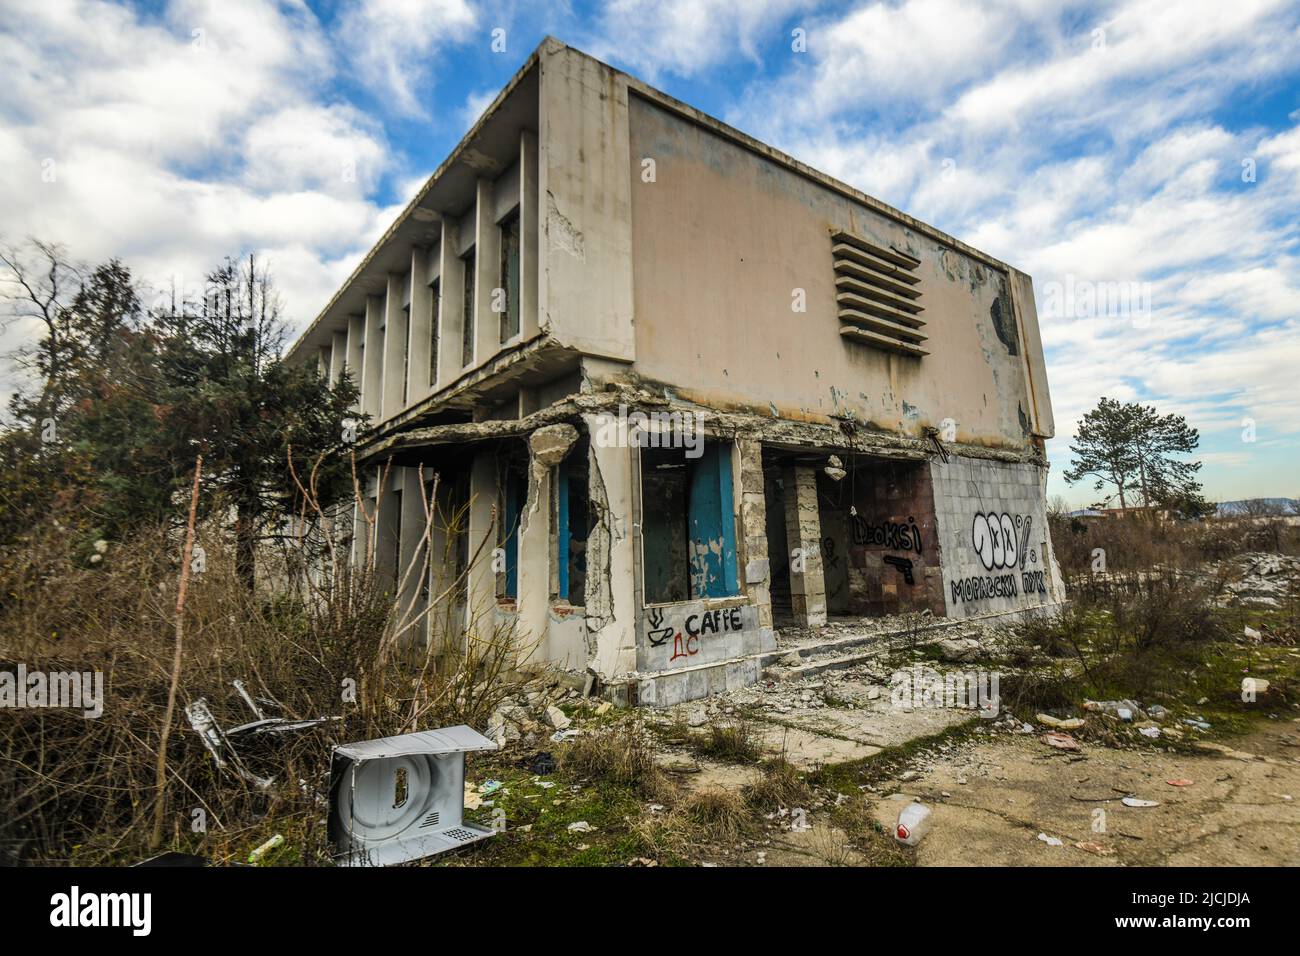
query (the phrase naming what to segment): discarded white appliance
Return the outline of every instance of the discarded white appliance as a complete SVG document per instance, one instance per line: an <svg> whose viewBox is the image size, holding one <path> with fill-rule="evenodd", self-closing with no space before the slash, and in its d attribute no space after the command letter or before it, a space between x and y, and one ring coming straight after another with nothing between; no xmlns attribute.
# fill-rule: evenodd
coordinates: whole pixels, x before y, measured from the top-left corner
<svg viewBox="0 0 1300 956"><path fill-rule="evenodd" d="M333 749L331 768L329 837L340 866L388 866L440 853L493 835L494 831L463 822L465 761L466 752L497 749L495 743L466 725L462 725L342 745Z"/></svg>

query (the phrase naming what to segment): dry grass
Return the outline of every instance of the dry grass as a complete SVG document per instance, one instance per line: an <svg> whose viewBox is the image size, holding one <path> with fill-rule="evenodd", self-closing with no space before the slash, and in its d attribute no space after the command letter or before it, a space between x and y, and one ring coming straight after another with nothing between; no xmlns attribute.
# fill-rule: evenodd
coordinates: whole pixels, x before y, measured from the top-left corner
<svg viewBox="0 0 1300 956"><path fill-rule="evenodd" d="M413 610L395 600L393 584L367 566L334 565L337 575L305 581L290 563L272 590L249 592L236 573L229 538L221 527L200 527L197 542L203 554L184 606L185 639L176 712L165 749L165 788L160 797L154 782L174 649L180 544L174 528L146 529L130 540L112 542L97 563L52 526L0 558L0 670L14 672L20 662L30 672L97 672L103 675L103 715L86 720L77 709L11 709L0 723L0 863L125 864L170 848L222 861L237 859L277 831L287 838L278 862L315 863L328 861L323 797L333 744L453 723L481 725L502 697L519 650L510 631L465 626L445 601L430 616L431 640L416 639ZM236 749L248 776L218 767L186 719L185 708L202 698L225 729L255 719L231 683L241 678L269 716L303 719L329 716L341 719L291 735L241 738ZM153 812L161 801L165 811L161 842L151 839Z"/></svg>
<svg viewBox="0 0 1300 956"><path fill-rule="evenodd" d="M704 837L715 841L732 843L754 829L755 823L750 811L736 792L719 788L710 788L690 794L678 809L679 818L687 823Z"/></svg>
<svg viewBox="0 0 1300 956"><path fill-rule="evenodd" d="M698 755L732 763L749 763L759 760L762 754L761 739L753 724L743 718L712 724L704 735L693 742L694 750Z"/></svg>
<svg viewBox="0 0 1300 956"><path fill-rule="evenodd" d="M797 769L782 756L762 763L757 769L754 782L742 788L742 795L746 803L764 813L783 808L789 808L808 803L812 795L811 789Z"/></svg>
<svg viewBox="0 0 1300 956"><path fill-rule="evenodd" d="M577 738L563 747L558 756L562 767L568 772L606 785L629 790L648 800L663 799L674 791L665 773L655 760L654 745L639 719L629 718L607 729L593 732Z"/></svg>

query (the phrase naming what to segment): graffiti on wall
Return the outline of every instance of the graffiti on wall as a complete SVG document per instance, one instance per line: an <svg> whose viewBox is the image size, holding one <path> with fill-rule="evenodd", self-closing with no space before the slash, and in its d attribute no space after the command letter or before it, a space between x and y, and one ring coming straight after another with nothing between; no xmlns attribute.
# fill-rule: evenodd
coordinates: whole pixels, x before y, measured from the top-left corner
<svg viewBox="0 0 1300 956"><path fill-rule="evenodd" d="M884 563L897 568L902 575L906 584L913 585L915 582L913 571L913 563L911 559L888 555L883 558Z"/></svg>
<svg viewBox="0 0 1300 956"><path fill-rule="evenodd" d="M922 554L922 543L921 532L913 517L909 516L906 524L886 520L876 524L869 523L860 515L853 513L850 518L854 545L883 547L887 549Z"/></svg>
<svg viewBox="0 0 1300 956"><path fill-rule="evenodd" d="M665 655L667 664L682 664L697 656L701 651L703 643L713 639L725 640L759 628L756 608L751 605L741 605L724 608L706 609L697 604L647 608L645 622L645 638L650 652L662 648L658 653Z"/></svg>
<svg viewBox="0 0 1300 956"><path fill-rule="evenodd" d="M987 572L1000 571L1006 573L984 576L976 575L951 582L951 597L953 602L975 602L1001 598L1016 598L1020 593L1047 595L1046 579L1043 570L1027 569L1027 565L1037 564L1039 554L1028 545L1034 521L1031 515L1012 515L1006 512L978 512L973 517L970 538L971 545Z"/></svg>

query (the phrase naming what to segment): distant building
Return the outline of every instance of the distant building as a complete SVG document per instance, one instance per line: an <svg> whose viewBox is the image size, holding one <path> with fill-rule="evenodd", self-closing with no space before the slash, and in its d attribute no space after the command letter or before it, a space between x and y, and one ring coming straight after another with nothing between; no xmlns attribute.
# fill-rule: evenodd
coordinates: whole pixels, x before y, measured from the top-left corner
<svg viewBox="0 0 1300 956"><path fill-rule="evenodd" d="M535 643L535 656L625 687L643 703L665 704L756 681L781 625L822 626L830 615L876 616L912 610L965 619L1040 611L1063 599L1045 512L1046 444L1054 426L1031 280L1027 275L553 39L532 55L292 348L335 382L346 367L361 385L360 410L372 416L356 447L365 467L367 507L378 511L375 550L380 569L395 578L419 551L433 472L444 515L464 509L464 526L438 518L433 549L453 559L429 581L407 580L404 597L418 604L447 587L485 540L502 560L474 563L458 593L460 619L478 634L511 624ZM389 487L377 485L390 460Z"/></svg>

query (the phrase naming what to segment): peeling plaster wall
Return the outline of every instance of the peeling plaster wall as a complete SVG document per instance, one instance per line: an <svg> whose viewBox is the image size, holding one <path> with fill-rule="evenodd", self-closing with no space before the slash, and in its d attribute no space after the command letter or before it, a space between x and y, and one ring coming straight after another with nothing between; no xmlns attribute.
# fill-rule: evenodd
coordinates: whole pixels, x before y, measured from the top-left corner
<svg viewBox="0 0 1300 956"><path fill-rule="evenodd" d="M1045 506L1046 468L1030 463L983 461L954 456L946 463L935 459L931 464L939 542L942 555L944 597L948 617L965 618L1053 605L1064 600L1064 589L1051 545Z"/></svg>
<svg viewBox="0 0 1300 956"><path fill-rule="evenodd" d="M637 619L634 546L632 530L635 471L635 460L628 446L626 424L607 414L583 415L583 421L590 436L614 434L617 440L611 444L592 439L590 446L590 503L594 525L588 538L587 557L586 623L590 648L590 665L602 679L609 680L632 671L636 665L635 623Z"/></svg>
<svg viewBox="0 0 1300 956"><path fill-rule="evenodd" d="M644 99L636 94L629 99L631 193L636 330L635 373L674 385L682 397L702 404L758 410L788 418L818 420L840 415L917 437L949 417L957 423L956 440L995 447L1024 447L1035 424L1029 419L1035 405L1026 383L1026 352L1034 352L1030 364L1041 369L1041 345L1017 327L1029 317L1012 300L1029 292L1027 276L1011 283L1009 276ZM841 229L918 256L928 355L917 360L846 342L839 334L830 234ZM656 182L642 182L642 158L655 159ZM807 312L792 311L794 289L805 291ZM1036 401L1050 421L1044 380Z"/></svg>

